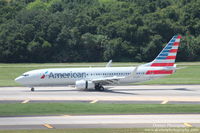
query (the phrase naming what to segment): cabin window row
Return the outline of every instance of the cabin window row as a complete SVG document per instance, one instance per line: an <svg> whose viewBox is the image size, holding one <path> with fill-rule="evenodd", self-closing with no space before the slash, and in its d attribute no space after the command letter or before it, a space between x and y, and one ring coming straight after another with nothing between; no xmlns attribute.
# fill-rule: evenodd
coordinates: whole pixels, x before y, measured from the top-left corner
<svg viewBox="0 0 200 133"><path fill-rule="evenodd" d="M136 74L145 74L145 72L139 72Z"/></svg>
<svg viewBox="0 0 200 133"><path fill-rule="evenodd" d="M106 76L107 75L129 75L131 73L93 73L95 74L90 74L91 76L96 75L97 76L102 75ZM88 74L87 73L87 75L88 75Z"/></svg>

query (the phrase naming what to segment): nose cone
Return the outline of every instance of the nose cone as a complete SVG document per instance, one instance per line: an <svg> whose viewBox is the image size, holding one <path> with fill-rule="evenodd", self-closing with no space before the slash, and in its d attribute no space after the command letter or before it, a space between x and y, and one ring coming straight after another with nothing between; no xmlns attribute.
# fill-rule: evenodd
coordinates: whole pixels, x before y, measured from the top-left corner
<svg viewBox="0 0 200 133"><path fill-rule="evenodd" d="M20 76L16 78L15 81L16 82L22 84L23 84L23 80L24 81L22 76Z"/></svg>

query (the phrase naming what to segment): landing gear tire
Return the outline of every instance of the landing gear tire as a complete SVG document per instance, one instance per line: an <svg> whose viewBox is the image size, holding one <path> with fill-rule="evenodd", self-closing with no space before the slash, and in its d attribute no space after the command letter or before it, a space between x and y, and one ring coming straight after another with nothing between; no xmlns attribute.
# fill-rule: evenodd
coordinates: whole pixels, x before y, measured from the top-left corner
<svg viewBox="0 0 200 133"><path fill-rule="evenodd" d="M101 85L100 91L104 91L106 89L102 86Z"/></svg>
<svg viewBox="0 0 200 133"><path fill-rule="evenodd" d="M96 84L95 86L95 90L98 91L104 91L105 90L103 86L100 84Z"/></svg>
<svg viewBox="0 0 200 133"><path fill-rule="evenodd" d="M31 88L32 93L34 91L36 90L33 88Z"/></svg>

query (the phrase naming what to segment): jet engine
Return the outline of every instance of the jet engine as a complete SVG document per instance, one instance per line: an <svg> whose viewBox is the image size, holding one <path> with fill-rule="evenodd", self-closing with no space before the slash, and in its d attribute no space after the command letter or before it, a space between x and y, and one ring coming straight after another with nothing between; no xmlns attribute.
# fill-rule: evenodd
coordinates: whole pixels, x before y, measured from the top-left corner
<svg viewBox="0 0 200 133"><path fill-rule="evenodd" d="M92 81L80 80L78 81L76 81L75 86L77 89L95 89L95 85Z"/></svg>

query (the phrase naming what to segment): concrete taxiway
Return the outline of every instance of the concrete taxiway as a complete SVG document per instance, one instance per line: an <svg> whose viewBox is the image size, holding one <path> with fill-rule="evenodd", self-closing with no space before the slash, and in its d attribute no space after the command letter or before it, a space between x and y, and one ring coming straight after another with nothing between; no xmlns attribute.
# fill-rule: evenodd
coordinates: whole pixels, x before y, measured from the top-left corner
<svg viewBox="0 0 200 133"><path fill-rule="evenodd" d="M42 116L34 117L1 117L0 120L0 129L45 129L50 128L48 129L55 128L144 128L153 127L157 128L164 127L200 127L200 115L198 114L166 114L164 115L93 115L71 116L67 115L61 116L46 116L40 117Z"/></svg>
<svg viewBox="0 0 200 133"><path fill-rule="evenodd" d="M89 102L94 103L98 102L117 103L145 103L165 104L169 103L174 104L200 104L200 85L131 85L129 86L106 86L107 90L102 92L96 91L88 91L78 90L73 87L36 87L34 92L30 92L30 88L24 87L0 87L0 103L19 102L25 103L32 102Z"/></svg>
<svg viewBox="0 0 200 133"><path fill-rule="evenodd" d="M78 90L72 87L39 87L35 88L35 92L31 92L29 88L25 87L0 87L0 103L8 103L19 102L25 104L31 102L85 102L93 104L98 103L121 103L125 104L129 103L133 104L136 103L138 104L143 103L148 104L152 103L159 104L200 104L200 85L133 85L129 86L108 86L106 87L108 90L102 92L94 91L86 91ZM153 127L157 128L162 127L200 127L200 114L151 114L143 115L82 115L74 116L76 115L48 116L39 116L5 117L0 117L0 130L15 129L41 129L64 128L138 128Z"/></svg>

